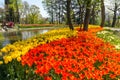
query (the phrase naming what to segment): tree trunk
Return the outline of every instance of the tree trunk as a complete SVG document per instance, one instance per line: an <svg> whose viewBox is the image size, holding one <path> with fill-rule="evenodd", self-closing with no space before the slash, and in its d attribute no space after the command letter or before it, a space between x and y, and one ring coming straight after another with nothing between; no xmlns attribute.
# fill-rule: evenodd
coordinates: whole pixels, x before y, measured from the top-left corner
<svg viewBox="0 0 120 80"><path fill-rule="evenodd" d="M116 22L116 18L117 8L117 3L115 3L115 6L113 18L112 27L115 27Z"/></svg>
<svg viewBox="0 0 120 80"><path fill-rule="evenodd" d="M63 7L64 9L63 3L62 1L62 7L61 14L62 12L61 17L62 15L61 19L61 23L63 23L64 19L63 12L64 14L63 10L64 11Z"/></svg>
<svg viewBox="0 0 120 80"><path fill-rule="evenodd" d="M52 13L51 11L51 16L52 20L51 18L51 24L54 24L54 15L53 11L54 13L53 7L53 3L51 1L52 6L51 4L51 9Z"/></svg>
<svg viewBox="0 0 120 80"><path fill-rule="evenodd" d="M69 26L70 30L74 30L74 28L71 21L71 14L70 16L71 9L70 8L71 0L67 0L67 22Z"/></svg>
<svg viewBox="0 0 120 80"><path fill-rule="evenodd" d="M9 8L9 14L8 21L16 22L15 21L16 18L14 14L14 9L13 8Z"/></svg>
<svg viewBox="0 0 120 80"><path fill-rule="evenodd" d="M79 5L79 17L78 24L80 24L80 30L82 27L82 12L81 5Z"/></svg>
<svg viewBox="0 0 120 80"><path fill-rule="evenodd" d="M84 22L83 30L86 31L88 31L88 28L90 16L90 10L91 12L90 6L87 6L86 9L85 17Z"/></svg>
<svg viewBox="0 0 120 80"><path fill-rule="evenodd" d="M16 1L16 14L17 12L16 19L17 17L16 22L19 23L20 23L20 18L19 11L18 4L17 0Z"/></svg>
<svg viewBox="0 0 120 80"><path fill-rule="evenodd" d="M112 23L112 27L115 27L116 19L116 12L114 12L113 22Z"/></svg>
<svg viewBox="0 0 120 80"><path fill-rule="evenodd" d="M9 4L9 0L5 0L4 5L5 3L5 21L9 21L9 16L10 18L9 14L9 10L8 6Z"/></svg>
<svg viewBox="0 0 120 80"><path fill-rule="evenodd" d="M104 0L101 0L101 17L102 17L100 26L103 27L104 27L105 21L105 11Z"/></svg>
<svg viewBox="0 0 120 80"><path fill-rule="evenodd" d="M51 22L53 25L54 21L53 10L52 11L52 18Z"/></svg>
<svg viewBox="0 0 120 80"><path fill-rule="evenodd" d="M95 10L96 4L93 4L93 6L91 12L90 24L95 24Z"/></svg>
<svg viewBox="0 0 120 80"><path fill-rule="evenodd" d="M107 26L111 26L110 17L110 15L108 15L107 24L108 22Z"/></svg>
<svg viewBox="0 0 120 80"><path fill-rule="evenodd" d="M83 22L83 18L84 10L83 12L84 6L83 4L80 4L80 0L77 0L77 1L79 5L79 19L81 20L77 20L80 22L78 22L80 25L80 30L82 27Z"/></svg>
<svg viewBox="0 0 120 80"><path fill-rule="evenodd" d="M60 3L59 1L59 24L61 24L61 14L60 16L61 12Z"/></svg>

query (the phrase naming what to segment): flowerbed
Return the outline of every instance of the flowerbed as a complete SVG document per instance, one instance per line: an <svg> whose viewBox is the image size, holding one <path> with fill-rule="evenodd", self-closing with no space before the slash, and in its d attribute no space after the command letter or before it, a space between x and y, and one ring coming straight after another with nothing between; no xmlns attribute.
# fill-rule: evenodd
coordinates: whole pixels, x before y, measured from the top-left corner
<svg viewBox="0 0 120 80"><path fill-rule="evenodd" d="M110 44L105 42L101 39L96 37L94 32L98 31L93 29L88 32L82 32L84 31L79 32L77 37L73 37L65 39L65 38L55 41L53 41L47 44L40 45L32 49L22 57L22 65L27 65L32 68L34 66L35 73L43 77L44 79L45 80L84 80L82 79L89 80L103 80L101 79L108 80L117 80L120 76L120 52L116 51L114 46L110 45Z"/></svg>
<svg viewBox="0 0 120 80"><path fill-rule="evenodd" d="M20 41L13 44L10 44L5 47L1 50L1 55L5 56L3 58L4 62L0 67L0 79L3 80L10 80L8 79L15 80L116 80L120 79L120 52L116 50L114 46L113 46L109 43L105 42L101 39L96 36L96 32L97 32L103 29L99 28L95 28L95 26L91 26L91 29L87 32L82 31L78 29L74 31L69 31L69 29L67 29L53 30L44 34L38 35L25 41Z"/></svg>
<svg viewBox="0 0 120 80"><path fill-rule="evenodd" d="M37 46L38 45L48 43L52 41L57 40L62 38L66 38L70 37L75 36L77 35L77 31L75 30L76 31L71 31L67 28L62 28L64 29L53 30L48 32L44 34L42 34L35 36L32 38L30 38L26 40L16 42L13 44L9 44L0 50L0 53L3 53L1 54L5 56L3 57L4 63L8 64L7 63L12 61L13 59L17 59L19 61L21 60L20 56L25 55L25 53L29 51L31 49Z"/></svg>

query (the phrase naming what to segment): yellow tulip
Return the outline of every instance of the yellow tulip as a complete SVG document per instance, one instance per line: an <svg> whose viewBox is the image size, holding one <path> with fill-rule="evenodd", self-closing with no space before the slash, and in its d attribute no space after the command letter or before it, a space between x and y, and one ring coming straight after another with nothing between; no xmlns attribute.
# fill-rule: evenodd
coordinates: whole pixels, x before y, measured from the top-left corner
<svg viewBox="0 0 120 80"><path fill-rule="evenodd" d="M17 61L20 62L21 61L21 57L17 57Z"/></svg>
<svg viewBox="0 0 120 80"><path fill-rule="evenodd" d="M6 53L7 53L7 51L5 47L1 49L1 52Z"/></svg>

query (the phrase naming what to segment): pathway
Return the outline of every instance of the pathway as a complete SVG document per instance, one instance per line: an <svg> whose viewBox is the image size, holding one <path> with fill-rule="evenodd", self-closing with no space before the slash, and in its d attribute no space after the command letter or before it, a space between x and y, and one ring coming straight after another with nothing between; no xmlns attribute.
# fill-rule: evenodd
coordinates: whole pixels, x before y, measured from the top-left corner
<svg viewBox="0 0 120 80"><path fill-rule="evenodd" d="M104 29L109 29L115 31L120 31L120 28L114 28L108 27L104 27Z"/></svg>

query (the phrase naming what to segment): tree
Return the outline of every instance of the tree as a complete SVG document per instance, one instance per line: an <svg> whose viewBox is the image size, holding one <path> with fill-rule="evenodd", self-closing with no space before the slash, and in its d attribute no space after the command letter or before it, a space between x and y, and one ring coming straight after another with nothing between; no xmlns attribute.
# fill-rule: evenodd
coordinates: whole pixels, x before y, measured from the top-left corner
<svg viewBox="0 0 120 80"><path fill-rule="evenodd" d="M44 0L43 3L44 7L50 16L50 20L52 20L49 22L53 24L54 23L62 24L60 23L66 22L67 24L66 20L67 22L66 17L67 19L67 8L66 7L67 3L66 2L68 1L64 0Z"/></svg>
<svg viewBox="0 0 120 80"><path fill-rule="evenodd" d="M3 8L0 8L0 21L4 21L3 20L5 17L4 13L5 13Z"/></svg>
<svg viewBox="0 0 120 80"><path fill-rule="evenodd" d="M40 22L44 23L40 20L43 19L41 13L40 15L40 10L38 6L34 5L29 5L28 2L24 1L23 3L22 1L22 5L20 9L18 10L20 10L21 18L21 23L26 24L31 24L42 23Z"/></svg>
<svg viewBox="0 0 120 80"><path fill-rule="evenodd" d="M50 23L52 23L53 25L54 21L54 7L55 3L54 5L54 0L46 0L42 1L42 2L45 7L45 8L49 14L51 18Z"/></svg>
<svg viewBox="0 0 120 80"><path fill-rule="evenodd" d="M98 24L99 19L98 21L98 19L100 15L99 16L100 10L100 3L102 2L96 1L92 3L91 9L91 13L90 20L89 24L94 24L92 25Z"/></svg>
<svg viewBox="0 0 120 80"><path fill-rule="evenodd" d="M20 23L20 19L19 10L18 4L18 0L15 0L16 12L16 22Z"/></svg>
<svg viewBox="0 0 120 80"><path fill-rule="evenodd" d="M90 17L91 7L92 0L86 0L85 4L86 2L86 10L85 14L84 23L83 29L84 31L88 31L88 26Z"/></svg>
<svg viewBox="0 0 120 80"><path fill-rule="evenodd" d="M6 21L8 21L19 22L19 17L20 19L19 14L19 5L21 2L21 0L5 0L5 7Z"/></svg>
<svg viewBox="0 0 120 80"><path fill-rule="evenodd" d="M33 23L38 23L40 17L41 17L39 9L40 8L35 5L31 5L30 9L30 13L28 14L30 23L35 24Z"/></svg>
<svg viewBox="0 0 120 80"><path fill-rule="evenodd" d="M112 27L115 27L116 22L117 18L117 13L120 9L120 0L115 0L110 2L113 2L112 7L107 9L109 9L109 10L113 12L113 16Z"/></svg>
<svg viewBox="0 0 120 80"><path fill-rule="evenodd" d="M30 7L28 3L29 2L24 1L22 4L21 8L18 10L20 10L21 18L21 22L24 23L28 24L28 19L29 21L28 16L28 15L30 11Z"/></svg>
<svg viewBox="0 0 120 80"><path fill-rule="evenodd" d="M103 27L104 27L105 21L105 11L104 0L101 0L101 16L102 18L100 26Z"/></svg>
<svg viewBox="0 0 120 80"><path fill-rule="evenodd" d="M77 0L77 2L79 6L79 13L78 11L79 15L79 18L77 19L77 23L80 24L80 28L82 28L83 21L84 13L85 15L84 11L85 7L84 5L84 1L82 0Z"/></svg>
<svg viewBox="0 0 120 80"><path fill-rule="evenodd" d="M5 6L5 21L9 21L9 10L8 6L10 1L9 0L5 0L4 2Z"/></svg>
<svg viewBox="0 0 120 80"><path fill-rule="evenodd" d="M24 6L24 10L25 20L26 25L28 22L28 15L30 11L30 7L28 3L25 1L23 2Z"/></svg>
<svg viewBox="0 0 120 80"><path fill-rule="evenodd" d="M86 31L88 30L88 26L90 18L93 20L91 21L94 25L95 23L95 22L98 16L100 4L99 0L44 0L43 3L45 7L45 8L51 17L51 21L59 23L62 23L59 21L64 21L65 23L65 20L68 25L69 23L69 27L71 30L75 28L72 25L72 23L76 23L78 24L80 23L82 27L83 22L84 24L83 30L84 29ZM92 13L91 15L91 11L92 9ZM91 16L92 14L92 18Z"/></svg>
<svg viewBox="0 0 120 80"><path fill-rule="evenodd" d="M71 15L70 14L71 10L70 6L71 2L71 0L67 0L67 6L66 4L67 10L67 22L69 26L70 30L74 30L74 28L71 21Z"/></svg>
<svg viewBox="0 0 120 80"><path fill-rule="evenodd" d="M92 5L98 2L100 1L98 0L87 0L84 2L86 10L85 11L84 24L83 29L84 31L88 31L88 26L91 14L92 7L93 9L95 6L93 8Z"/></svg>

